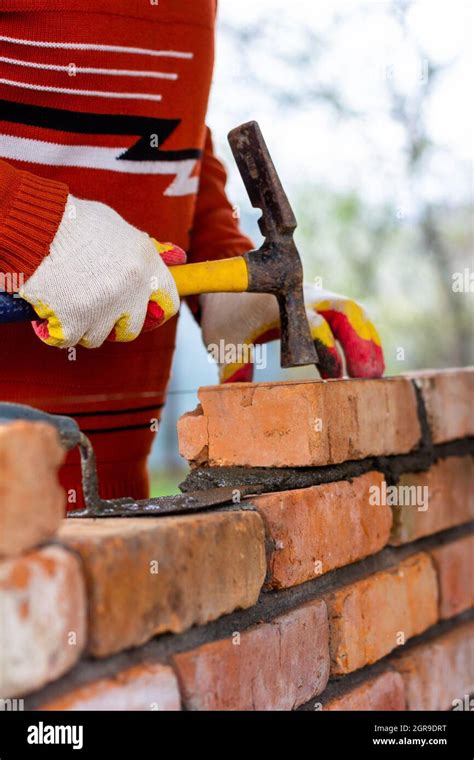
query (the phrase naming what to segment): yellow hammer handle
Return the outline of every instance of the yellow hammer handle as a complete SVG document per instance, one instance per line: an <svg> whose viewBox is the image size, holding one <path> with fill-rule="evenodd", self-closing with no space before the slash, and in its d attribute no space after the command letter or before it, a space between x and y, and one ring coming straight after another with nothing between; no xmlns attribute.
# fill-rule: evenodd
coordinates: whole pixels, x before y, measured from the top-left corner
<svg viewBox="0 0 474 760"><path fill-rule="evenodd" d="M233 258L172 266L168 267L176 283L179 295L183 296L217 292L245 292L248 288L248 274L247 265L242 256Z"/></svg>

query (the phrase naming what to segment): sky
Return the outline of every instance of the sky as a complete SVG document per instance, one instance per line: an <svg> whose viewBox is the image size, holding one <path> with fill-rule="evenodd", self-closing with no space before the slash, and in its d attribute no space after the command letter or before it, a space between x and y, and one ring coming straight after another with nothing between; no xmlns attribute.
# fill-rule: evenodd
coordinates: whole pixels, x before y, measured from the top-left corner
<svg viewBox="0 0 474 760"><path fill-rule="evenodd" d="M387 11L389 4L383 0L317 0L257 0L220 0L215 72L208 117L218 148L231 170L231 192L241 193L226 141L226 133L232 126L250 119L258 120L278 168L288 185L305 180L324 183L338 189L357 188L373 202L398 193L403 197L405 180L399 158L404 145L402 129L387 114L386 77L392 75L402 92L408 93L423 85L424 65ZM440 154L434 166L428 191L433 199L466 194L470 178L469 164L473 150L473 45L474 3L470 0L414 0L407 15L408 25L428 55L441 64L451 64L448 70L443 74L425 114L433 140L440 145ZM264 95L261 86L256 86L249 71L249 60L258 65L262 80L272 84L291 83L290 87L299 92L316 83L336 85L351 108L362 115L362 119L341 119L317 103L306 102L303 95L298 108L283 108ZM271 30L263 51L230 45L224 27L250 25L259 21ZM326 46L324 56L302 70L298 65L288 66L281 63L281 54L297 54L303 34L309 30L321 37ZM334 26L339 16L346 22Z"/></svg>

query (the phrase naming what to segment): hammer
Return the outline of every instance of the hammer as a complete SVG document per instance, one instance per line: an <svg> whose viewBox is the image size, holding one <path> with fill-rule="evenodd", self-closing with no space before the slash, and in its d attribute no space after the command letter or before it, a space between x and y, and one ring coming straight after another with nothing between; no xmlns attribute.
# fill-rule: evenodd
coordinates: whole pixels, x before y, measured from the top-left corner
<svg viewBox="0 0 474 760"><path fill-rule="evenodd" d="M265 240L259 249L250 251L239 257L170 267L179 295L184 296L215 292L254 292L275 294L279 306L281 341L281 364L283 368L314 364L319 362L306 315L303 294L303 275L302 264L293 237L297 222L279 178L257 122L251 121L234 128L227 137L253 207L261 209L262 213L258 223ZM38 317L29 303L15 296L0 293L0 323L36 320Z"/></svg>

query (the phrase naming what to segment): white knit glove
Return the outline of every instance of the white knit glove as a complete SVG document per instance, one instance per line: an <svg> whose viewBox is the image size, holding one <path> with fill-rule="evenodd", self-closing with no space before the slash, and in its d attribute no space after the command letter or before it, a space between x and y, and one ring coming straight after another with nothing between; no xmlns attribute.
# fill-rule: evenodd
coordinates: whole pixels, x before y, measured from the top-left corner
<svg viewBox="0 0 474 760"><path fill-rule="evenodd" d="M319 357L318 369L323 378L343 376L343 362L337 346L338 341L345 355L347 374L352 377L381 377L384 370L383 352L377 329L362 306L351 299L319 288L308 283L304 288L304 298L308 323ZM277 301L273 295L254 293L212 293L201 296L202 317L201 326L204 343L213 354L215 350L218 358L220 382L251 381L253 376L253 360L254 346L279 337L279 313Z"/></svg>
<svg viewBox="0 0 474 760"><path fill-rule="evenodd" d="M36 333L47 345L69 347L78 344L88 348L99 347L107 338L125 343L134 339L141 333L145 322L148 329L163 323L177 313L179 306L179 296L172 276L165 263L184 263L185 255L181 249L171 244L159 244L146 234L128 223L110 207L98 202L82 200L69 195L63 218L50 247L49 253L19 291L21 297L29 302L43 321L32 323Z"/></svg>

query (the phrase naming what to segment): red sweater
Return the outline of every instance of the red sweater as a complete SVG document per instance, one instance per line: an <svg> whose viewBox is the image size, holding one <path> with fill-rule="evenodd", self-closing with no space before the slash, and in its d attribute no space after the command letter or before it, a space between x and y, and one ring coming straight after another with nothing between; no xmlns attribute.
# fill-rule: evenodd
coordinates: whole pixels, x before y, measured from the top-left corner
<svg viewBox="0 0 474 760"><path fill-rule="evenodd" d="M213 153L210 135L204 124L213 65L215 0L160 0L156 5L146 0L2 0L0 20L0 271L12 277L29 277L46 254L62 215L68 190L79 197L108 203L128 221L162 241L171 241L186 249L190 262L239 255L252 245L239 231L224 192L225 172ZM174 348L177 318L128 344L107 343L98 349L57 350L40 342L28 323L0 327L0 350L3 357L0 381L0 398L75 416L97 451L102 495L107 498L124 494L143 499L148 493L146 461L153 438L149 421L160 417ZM77 453L72 453L62 473L62 482L70 492L71 506L82 503Z"/></svg>

